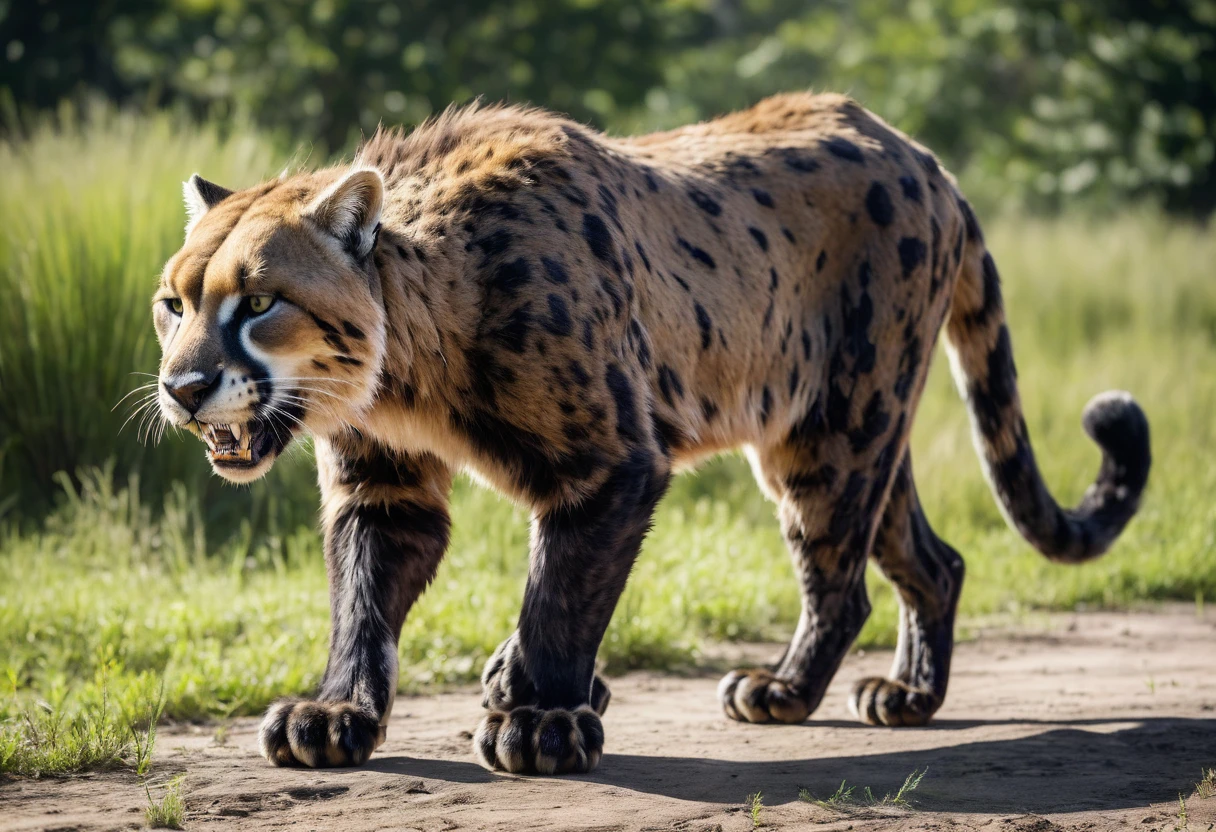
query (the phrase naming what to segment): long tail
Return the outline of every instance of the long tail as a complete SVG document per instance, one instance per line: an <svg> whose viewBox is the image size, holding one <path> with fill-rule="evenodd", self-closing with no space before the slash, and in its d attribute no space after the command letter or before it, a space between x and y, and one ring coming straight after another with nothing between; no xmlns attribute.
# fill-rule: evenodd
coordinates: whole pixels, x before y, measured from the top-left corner
<svg viewBox="0 0 1216 832"><path fill-rule="evenodd" d="M1101 448L1104 456L1097 477L1075 509L1062 509L1045 486L1037 466L1020 404L1015 367L996 266L985 247L979 226L965 201L959 200L966 219L966 248L945 332L954 379L968 406L975 445L993 492L1006 518L1033 547L1053 561L1076 563L1100 556L1114 541L1137 510L1151 464L1149 428L1144 412L1127 392L1113 391L1100 394L1091 400L1082 414L1082 426Z"/></svg>

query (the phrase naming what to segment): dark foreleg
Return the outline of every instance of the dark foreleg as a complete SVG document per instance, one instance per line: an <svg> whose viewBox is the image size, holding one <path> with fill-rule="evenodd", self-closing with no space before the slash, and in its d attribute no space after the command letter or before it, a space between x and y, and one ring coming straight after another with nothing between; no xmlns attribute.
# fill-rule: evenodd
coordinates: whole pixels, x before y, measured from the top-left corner
<svg viewBox="0 0 1216 832"><path fill-rule="evenodd" d="M366 442L350 439L341 444L318 441L317 452L322 487L325 551L331 602L330 657L315 699L281 701L269 708L258 735L262 754L277 765L338 766L362 764L383 740L397 685L399 635L407 613L434 576L447 546L449 531L447 500L452 475L431 455L402 456Z"/></svg>

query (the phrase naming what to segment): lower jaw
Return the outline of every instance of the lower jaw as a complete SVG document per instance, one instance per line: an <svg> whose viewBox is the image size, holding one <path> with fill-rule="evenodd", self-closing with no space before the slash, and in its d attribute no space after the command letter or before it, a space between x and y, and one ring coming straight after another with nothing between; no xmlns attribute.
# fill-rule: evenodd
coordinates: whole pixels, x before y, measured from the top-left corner
<svg viewBox="0 0 1216 832"><path fill-rule="evenodd" d="M217 474L223 479L235 484L245 484L250 483L260 478L269 471L276 454L269 453L254 461L230 461L208 457L213 470Z"/></svg>

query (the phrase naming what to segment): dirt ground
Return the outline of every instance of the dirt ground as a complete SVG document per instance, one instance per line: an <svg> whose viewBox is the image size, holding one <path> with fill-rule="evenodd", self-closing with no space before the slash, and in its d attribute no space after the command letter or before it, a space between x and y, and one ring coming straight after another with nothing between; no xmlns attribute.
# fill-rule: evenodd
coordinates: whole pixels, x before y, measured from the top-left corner
<svg viewBox="0 0 1216 832"><path fill-rule="evenodd" d="M469 734L480 714L478 696L471 691L398 700L386 743L361 770L275 770L256 755L256 719L237 721L219 745L213 725L161 732L155 780L185 771L186 829L449 830L752 830L747 795L761 792L760 828L790 830L1019 830L1216 830L1216 797L1203 799L1193 794L1202 767L1216 767L1216 614L1188 609L1159 613L1081 614L1046 619L1028 632L988 632L958 648L948 701L931 727L894 729L860 726L846 713L846 693L855 678L885 671L891 656L883 651L850 655L814 719L800 726L750 726L725 719L714 694L718 673L688 678L639 673L612 680L613 700L605 718L606 751L599 769L589 776L550 779L491 774L472 762ZM0 830L126 829L141 826L146 796L133 774L0 783ZM928 767L909 809L859 806L831 809L798 799L801 788L825 798L843 781L879 796L895 791L908 773ZM757 661L776 650L769 645L738 650ZM1185 798L1186 823L1179 817L1179 794Z"/></svg>

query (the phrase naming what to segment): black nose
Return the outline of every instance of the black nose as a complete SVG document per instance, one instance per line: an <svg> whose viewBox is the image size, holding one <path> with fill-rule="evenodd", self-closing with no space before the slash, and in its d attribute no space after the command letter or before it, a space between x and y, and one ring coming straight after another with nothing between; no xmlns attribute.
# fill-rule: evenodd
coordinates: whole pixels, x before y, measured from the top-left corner
<svg viewBox="0 0 1216 832"><path fill-rule="evenodd" d="M196 372L165 378L162 383L169 395L192 415L196 412L204 399L218 384L220 380L221 372L217 370L208 378L200 373Z"/></svg>

